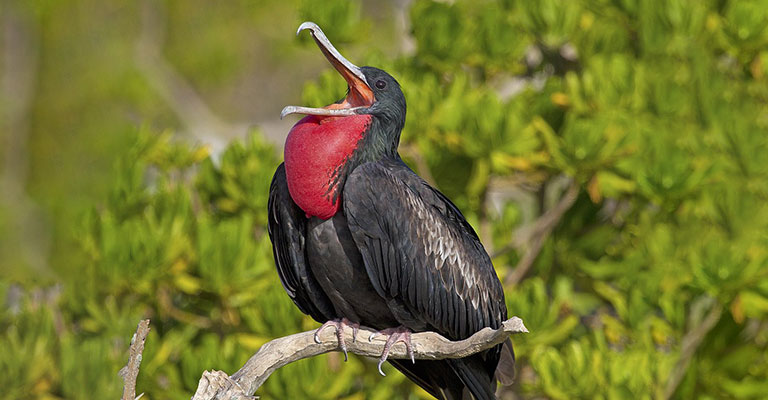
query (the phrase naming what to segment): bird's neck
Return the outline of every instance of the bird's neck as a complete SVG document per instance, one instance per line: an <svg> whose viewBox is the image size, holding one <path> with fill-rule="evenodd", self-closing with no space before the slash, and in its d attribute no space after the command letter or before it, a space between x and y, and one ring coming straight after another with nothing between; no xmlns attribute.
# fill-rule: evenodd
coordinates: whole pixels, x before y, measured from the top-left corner
<svg viewBox="0 0 768 400"><path fill-rule="evenodd" d="M291 130L286 141L284 153L287 182L292 199L308 216L316 216L322 219L329 219L339 210L341 203L340 196L345 177L360 157L356 156L363 144L363 140L371 125L371 115L358 115L341 118L326 118L314 116L308 116L299 121Z"/></svg>
<svg viewBox="0 0 768 400"><path fill-rule="evenodd" d="M402 123L398 123L377 117L373 117L366 133L361 142L360 148L355 152L352 163L356 166L366 162L372 162L387 158L399 158L397 151L399 143L400 133L403 127Z"/></svg>

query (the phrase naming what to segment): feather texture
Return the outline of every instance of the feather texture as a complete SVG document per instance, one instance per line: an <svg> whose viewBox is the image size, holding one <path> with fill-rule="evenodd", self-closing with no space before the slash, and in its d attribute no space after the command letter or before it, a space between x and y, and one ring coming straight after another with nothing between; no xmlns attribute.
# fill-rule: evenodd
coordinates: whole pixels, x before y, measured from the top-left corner
<svg viewBox="0 0 768 400"><path fill-rule="evenodd" d="M474 231L454 205L445 197L416 175L401 160L387 160L358 166L349 176L343 192L344 210L353 237L361 253L372 282L380 296L402 302L412 314L452 340L464 339L483 327L498 328L506 318L503 290L488 256Z"/></svg>
<svg viewBox="0 0 768 400"><path fill-rule="evenodd" d="M271 184L268 203L268 233L272 242L275 262L280 280L286 292L302 312L311 316L316 320L323 322L335 317L332 304L309 269L305 248L306 244L307 220L303 211L295 204L290 196L287 183L284 164L281 164L277 169Z"/></svg>

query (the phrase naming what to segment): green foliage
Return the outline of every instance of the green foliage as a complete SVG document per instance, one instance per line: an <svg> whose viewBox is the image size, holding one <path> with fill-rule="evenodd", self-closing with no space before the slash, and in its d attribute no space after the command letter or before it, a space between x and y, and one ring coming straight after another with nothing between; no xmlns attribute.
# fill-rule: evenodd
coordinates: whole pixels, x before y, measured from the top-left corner
<svg viewBox="0 0 768 400"><path fill-rule="evenodd" d="M274 270L270 244L266 231L266 202L271 175L278 162L275 150L255 133L243 142L235 142L214 162L204 147L193 148L168 136L143 132L117 166L113 189L106 203L89 213L77 238L87 258L82 270L67 283L61 296L51 297L48 309L32 304L25 298L17 300L19 310L3 313L3 342L14 350L0 358L13 372L32 371L22 377L7 376L6 388L16 395L58 393L67 398L89 398L95 384L105 396L119 397L122 384L115 373L125 362L126 342L140 317L152 318L152 329L146 344L139 385L152 398L187 398L195 390L201 371L213 368L234 372L257 348L272 338L314 326L285 295ZM338 354L306 360L279 370L261 392L272 398L335 398L360 389L366 376L376 367L357 359L341 368ZM402 379L365 384L388 397L401 395L410 387ZM63 333L54 342L56 323ZM287 384L301 376L302 385ZM326 388L332 376L336 383Z"/></svg>
<svg viewBox="0 0 768 400"><path fill-rule="evenodd" d="M329 27L327 34L333 36L338 43L353 42L356 38L366 33L362 31L364 22L361 19L361 4L358 2L354 2L342 0L332 0L326 1L321 5L316 2L311 0L302 0L299 9L300 18L304 21L311 21L316 23L322 27ZM309 38L304 38L308 43L314 41Z"/></svg>
<svg viewBox="0 0 768 400"><path fill-rule="evenodd" d="M535 333L515 340L524 373L519 384L526 394L562 398L648 398L661 396L678 357L684 335L697 327L708 309L721 306L727 310L696 352L678 396L755 397L761 390L756 383L765 379L765 358L715 367L733 348L764 355L768 274L766 189L766 96L761 47L766 48L764 7L756 2L729 2L720 6L706 2L483 2L485 3L416 1L411 10L417 52L385 66L400 80L410 105L403 146L415 146L441 189L455 199L475 225L491 224L491 232L483 238L488 247L508 244L514 227L527 224L559 195L558 177L572 177L583 192L545 245L527 280L507 290L510 313L523 317ZM488 184L516 178L533 186L531 203L505 196ZM503 278L519 260L520 253L509 251L493 259ZM523 71L532 78L519 93L507 95L504 87ZM304 94L329 92L323 81ZM523 54L538 51L542 62L530 62ZM484 30L491 30L491 37L503 46L490 45ZM499 203L501 207L488 205L489 196Z"/></svg>
<svg viewBox="0 0 768 400"><path fill-rule="evenodd" d="M383 67L400 81L409 105L401 146L406 160L456 202L483 238L502 281L508 278L526 250L513 241L561 198L570 180L579 188L579 197L547 238L531 269L522 282L505 284L509 314L522 317L532 333L514 338L518 360L518 384L505 390L526 398L662 398L689 333L698 329L712 309L724 312L694 351L675 398L763 398L768 390L768 234L768 84L768 5L767 1L619 0L570 1L462 0L452 2L415 0L408 11L416 51L395 57L383 55L383 44L358 34L376 31L360 2L302 2L291 26L305 20L317 21L345 55L345 44L369 47L355 63ZM278 282L265 229L268 185L280 157L256 132L215 155L172 136L118 125L110 130L131 139L131 146L112 143L108 154L119 154L104 193L90 206L71 235L79 251L60 262L58 284L44 288L0 282L0 295L8 304L0 313L0 386L9 398L62 398L119 397L121 383L116 374L125 362L127 343L140 317L153 319L138 385L151 398L189 398L203 369L236 370L265 340L317 326L294 307ZM272 376L258 393L266 398L422 398L427 396L390 368L386 380L376 375L374 363L353 356L345 365L337 353L289 365ZM241 13L226 7L216 12L203 34L179 29L171 38L169 57L203 89L229 82L241 67L236 46L190 54L177 39L199 34L202 49L216 48L231 35L245 35L247 28L223 26ZM344 96L343 82L329 69L304 87L302 104L321 107ZM116 70L121 79L107 80L93 90L122 98L138 96L145 84L133 71ZM173 124L152 98L135 107L147 119L166 127ZM167 5L176 19L201 18L200 14L171 1ZM43 1L39 14L69 13ZM11 224L0 209L0 228L11 231ZM97 119L82 129L111 128ZM111 65L99 56L94 69ZM40 193L56 193L38 182ZM67 112L69 103L54 103Z"/></svg>

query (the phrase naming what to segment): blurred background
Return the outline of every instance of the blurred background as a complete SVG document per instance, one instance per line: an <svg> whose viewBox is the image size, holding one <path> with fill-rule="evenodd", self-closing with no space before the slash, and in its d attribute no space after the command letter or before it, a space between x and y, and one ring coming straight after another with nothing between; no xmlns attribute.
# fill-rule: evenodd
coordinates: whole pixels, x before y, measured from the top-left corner
<svg viewBox="0 0 768 400"><path fill-rule="evenodd" d="M518 382L499 391L499 398L765 398L768 386L768 1L764 0L467 0L329 1L291 0L185 1L5 0L0 5L0 396L8 399L119 398L123 384L116 372L127 362L128 343L140 318L152 319L137 388L149 399L189 399L204 369L236 370L263 342L318 326L294 306L279 284L265 227L268 186L294 118L278 119L284 105L324 106L342 97L347 88L307 35L294 36L300 22L314 20L352 63L382 67L401 82L409 106L400 152L413 169L453 199L479 233L505 286L509 314L522 317L532 333L513 337L518 358ZM335 353L291 364L277 371L257 393L264 398L360 399L429 398L390 366L380 378L374 361L352 356L347 364Z"/></svg>

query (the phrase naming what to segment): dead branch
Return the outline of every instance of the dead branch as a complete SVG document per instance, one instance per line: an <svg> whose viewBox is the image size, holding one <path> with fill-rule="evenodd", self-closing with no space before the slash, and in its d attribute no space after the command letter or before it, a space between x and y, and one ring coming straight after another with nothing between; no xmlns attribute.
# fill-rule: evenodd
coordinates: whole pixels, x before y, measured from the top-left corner
<svg viewBox="0 0 768 400"><path fill-rule="evenodd" d="M246 363L241 369L231 376L221 371L205 371L200 379L198 388L192 400L234 399L238 400L255 399L252 395L276 369L293 362L333 351L339 351L336 333L331 329L326 329L319 334L321 344L314 341L314 330L275 339L262 346ZM524 333L528 332L521 319L513 316L498 329L484 328L465 340L459 341L451 341L434 332L414 333L411 338L415 359L434 360L450 358L462 358L502 343L512 333ZM378 357L382 354L386 338L378 335L371 342L367 338L375 331L361 326L357 336L359 339L353 342L351 328L343 331L349 352L363 356ZM393 346L389 355L389 359L409 359L404 343L398 343Z"/></svg>
<svg viewBox="0 0 768 400"><path fill-rule="evenodd" d="M572 181L566 192L555 206L548 210L534 222L531 228L523 256L517 264L514 270L505 278L504 283L507 285L513 285L519 283L527 273L530 268L539 254L544 243L564 215L573 205L578 197L579 189L579 185L574 181ZM499 252L499 253L510 250L514 247L509 247ZM495 258L499 254L494 254Z"/></svg>
<svg viewBox="0 0 768 400"><path fill-rule="evenodd" d="M150 320L146 319L139 322L137 329L131 340L129 352L129 360L126 366L119 371L119 375L123 378L124 386L122 400L135 400L143 396L143 394L136 398L136 383L142 358L142 353L144 348L144 344L150 329L149 326Z"/></svg>
<svg viewBox="0 0 768 400"><path fill-rule="evenodd" d="M688 331L682 339L680 357L665 387L663 399L670 399L674 394L686 373L689 364L705 337L715 326L720 320L723 309L720 304L715 303L710 310L702 322Z"/></svg>

